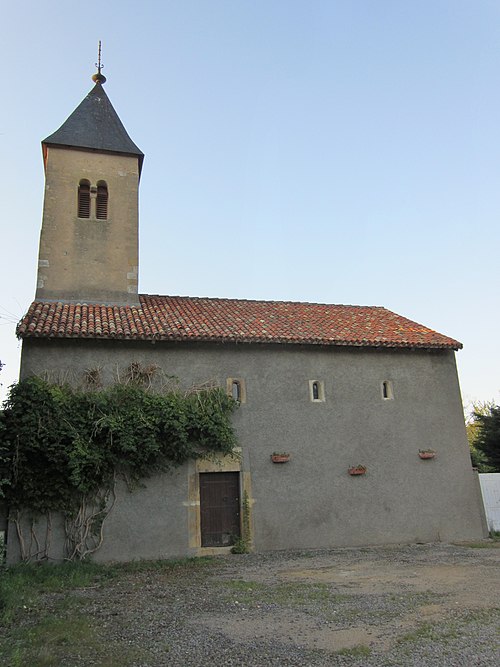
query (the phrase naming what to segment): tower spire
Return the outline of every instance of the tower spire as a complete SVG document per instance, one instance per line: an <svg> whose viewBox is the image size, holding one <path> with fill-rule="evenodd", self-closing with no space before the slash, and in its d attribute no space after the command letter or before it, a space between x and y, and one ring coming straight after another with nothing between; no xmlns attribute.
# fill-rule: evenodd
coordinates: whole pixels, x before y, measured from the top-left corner
<svg viewBox="0 0 500 667"><path fill-rule="evenodd" d="M106 78L101 72L102 68L104 67L101 63L101 40L99 40L98 45L98 61L95 65L97 69L97 73L92 76L92 80L96 83L104 84L106 82Z"/></svg>

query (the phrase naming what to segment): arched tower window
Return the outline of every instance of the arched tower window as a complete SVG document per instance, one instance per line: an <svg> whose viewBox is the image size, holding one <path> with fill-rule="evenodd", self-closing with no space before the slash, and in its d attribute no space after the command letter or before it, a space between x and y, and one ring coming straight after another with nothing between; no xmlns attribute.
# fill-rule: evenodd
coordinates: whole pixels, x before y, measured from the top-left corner
<svg viewBox="0 0 500 667"><path fill-rule="evenodd" d="M107 184L103 181L99 181L97 184L96 207L96 218L102 220L106 220L108 216L108 191Z"/></svg>
<svg viewBox="0 0 500 667"><path fill-rule="evenodd" d="M86 180L81 180L79 184L78 191L78 207L77 212L78 218L90 218L90 182Z"/></svg>

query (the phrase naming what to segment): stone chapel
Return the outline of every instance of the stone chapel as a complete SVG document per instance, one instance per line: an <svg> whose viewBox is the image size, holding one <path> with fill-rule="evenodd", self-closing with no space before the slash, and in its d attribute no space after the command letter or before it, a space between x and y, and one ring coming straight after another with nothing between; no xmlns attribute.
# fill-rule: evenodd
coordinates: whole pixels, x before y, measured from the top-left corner
<svg viewBox="0 0 500 667"><path fill-rule="evenodd" d="M145 486L132 492L122 485L106 525L106 540L93 558L104 561L225 553L241 529L242 497L248 498L252 548L256 551L475 539L485 536L485 525L477 475L471 467L455 360L459 342L381 307L138 294L138 191L144 155L128 135L104 89L105 78L98 69L92 89L59 129L42 141L45 188L35 299L17 328L22 342L21 377L46 373L78 384L90 368L98 371L103 384L113 383L115 369L134 362L156 366L179 378L182 387L215 380L241 403L233 418L241 455L216 461L197 460L146 481ZM9 539L9 561L15 562L18 548L13 531ZM53 539L53 558L62 557L62 540ZM422 449L432 449L436 455L428 461L419 457ZM276 451L287 455L277 464L271 457ZM363 474L352 474L352 467L363 466Z"/></svg>

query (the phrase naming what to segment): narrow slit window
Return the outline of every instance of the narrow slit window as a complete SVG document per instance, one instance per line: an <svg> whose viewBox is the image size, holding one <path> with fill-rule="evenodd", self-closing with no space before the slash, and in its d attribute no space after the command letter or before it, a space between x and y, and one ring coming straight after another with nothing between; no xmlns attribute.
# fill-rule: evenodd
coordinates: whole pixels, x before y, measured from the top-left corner
<svg viewBox="0 0 500 667"><path fill-rule="evenodd" d="M100 220L106 220L108 216L108 189L106 183L101 181L97 183L96 206L96 218Z"/></svg>
<svg viewBox="0 0 500 667"><path fill-rule="evenodd" d="M394 398L392 382L387 380L382 382L382 398L385 400L391 400Z"/></svg>
<svg viewBox="0 0 500 667"><path fill-rule="evenodd" d="M90 184L87 180L83 180L79 182L78 193L78 207L77 212L78 218L90 218Z"/></svg>
<svg viewBox="0 0 500 667"><path fill-rule="evenodd" d="M324 385L323 381L314 380L310 380L309 383L310 400L313 402L325 402L325 392Z"/></svg>
<svg viewBox="0 0 500 667"><path fill-rule="evenodd" d="M227 393L231 398L241 404L246 403L246 393L245 380L241 378L227 378L226 385L227 389Z"/></svg>
<svg viewBox="0 0 500 667"><path fill-rule="evenodd" d="M237 380L233 380L231 389L232 397L235 401L241 402L241 386L239 381Z"/></svg>

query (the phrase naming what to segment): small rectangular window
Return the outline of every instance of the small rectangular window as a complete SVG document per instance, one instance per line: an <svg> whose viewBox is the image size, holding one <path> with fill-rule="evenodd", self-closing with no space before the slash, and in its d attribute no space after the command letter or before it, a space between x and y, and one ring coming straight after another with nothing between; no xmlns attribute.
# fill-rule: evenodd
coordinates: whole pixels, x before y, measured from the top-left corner
<svg viewBox="0 0 500 667"><path fill-rule="evenodd" d="M324 385L323 381L315 380L309 380L309 386L310 400L313 402L325 402L325 394Z"/></svg>

